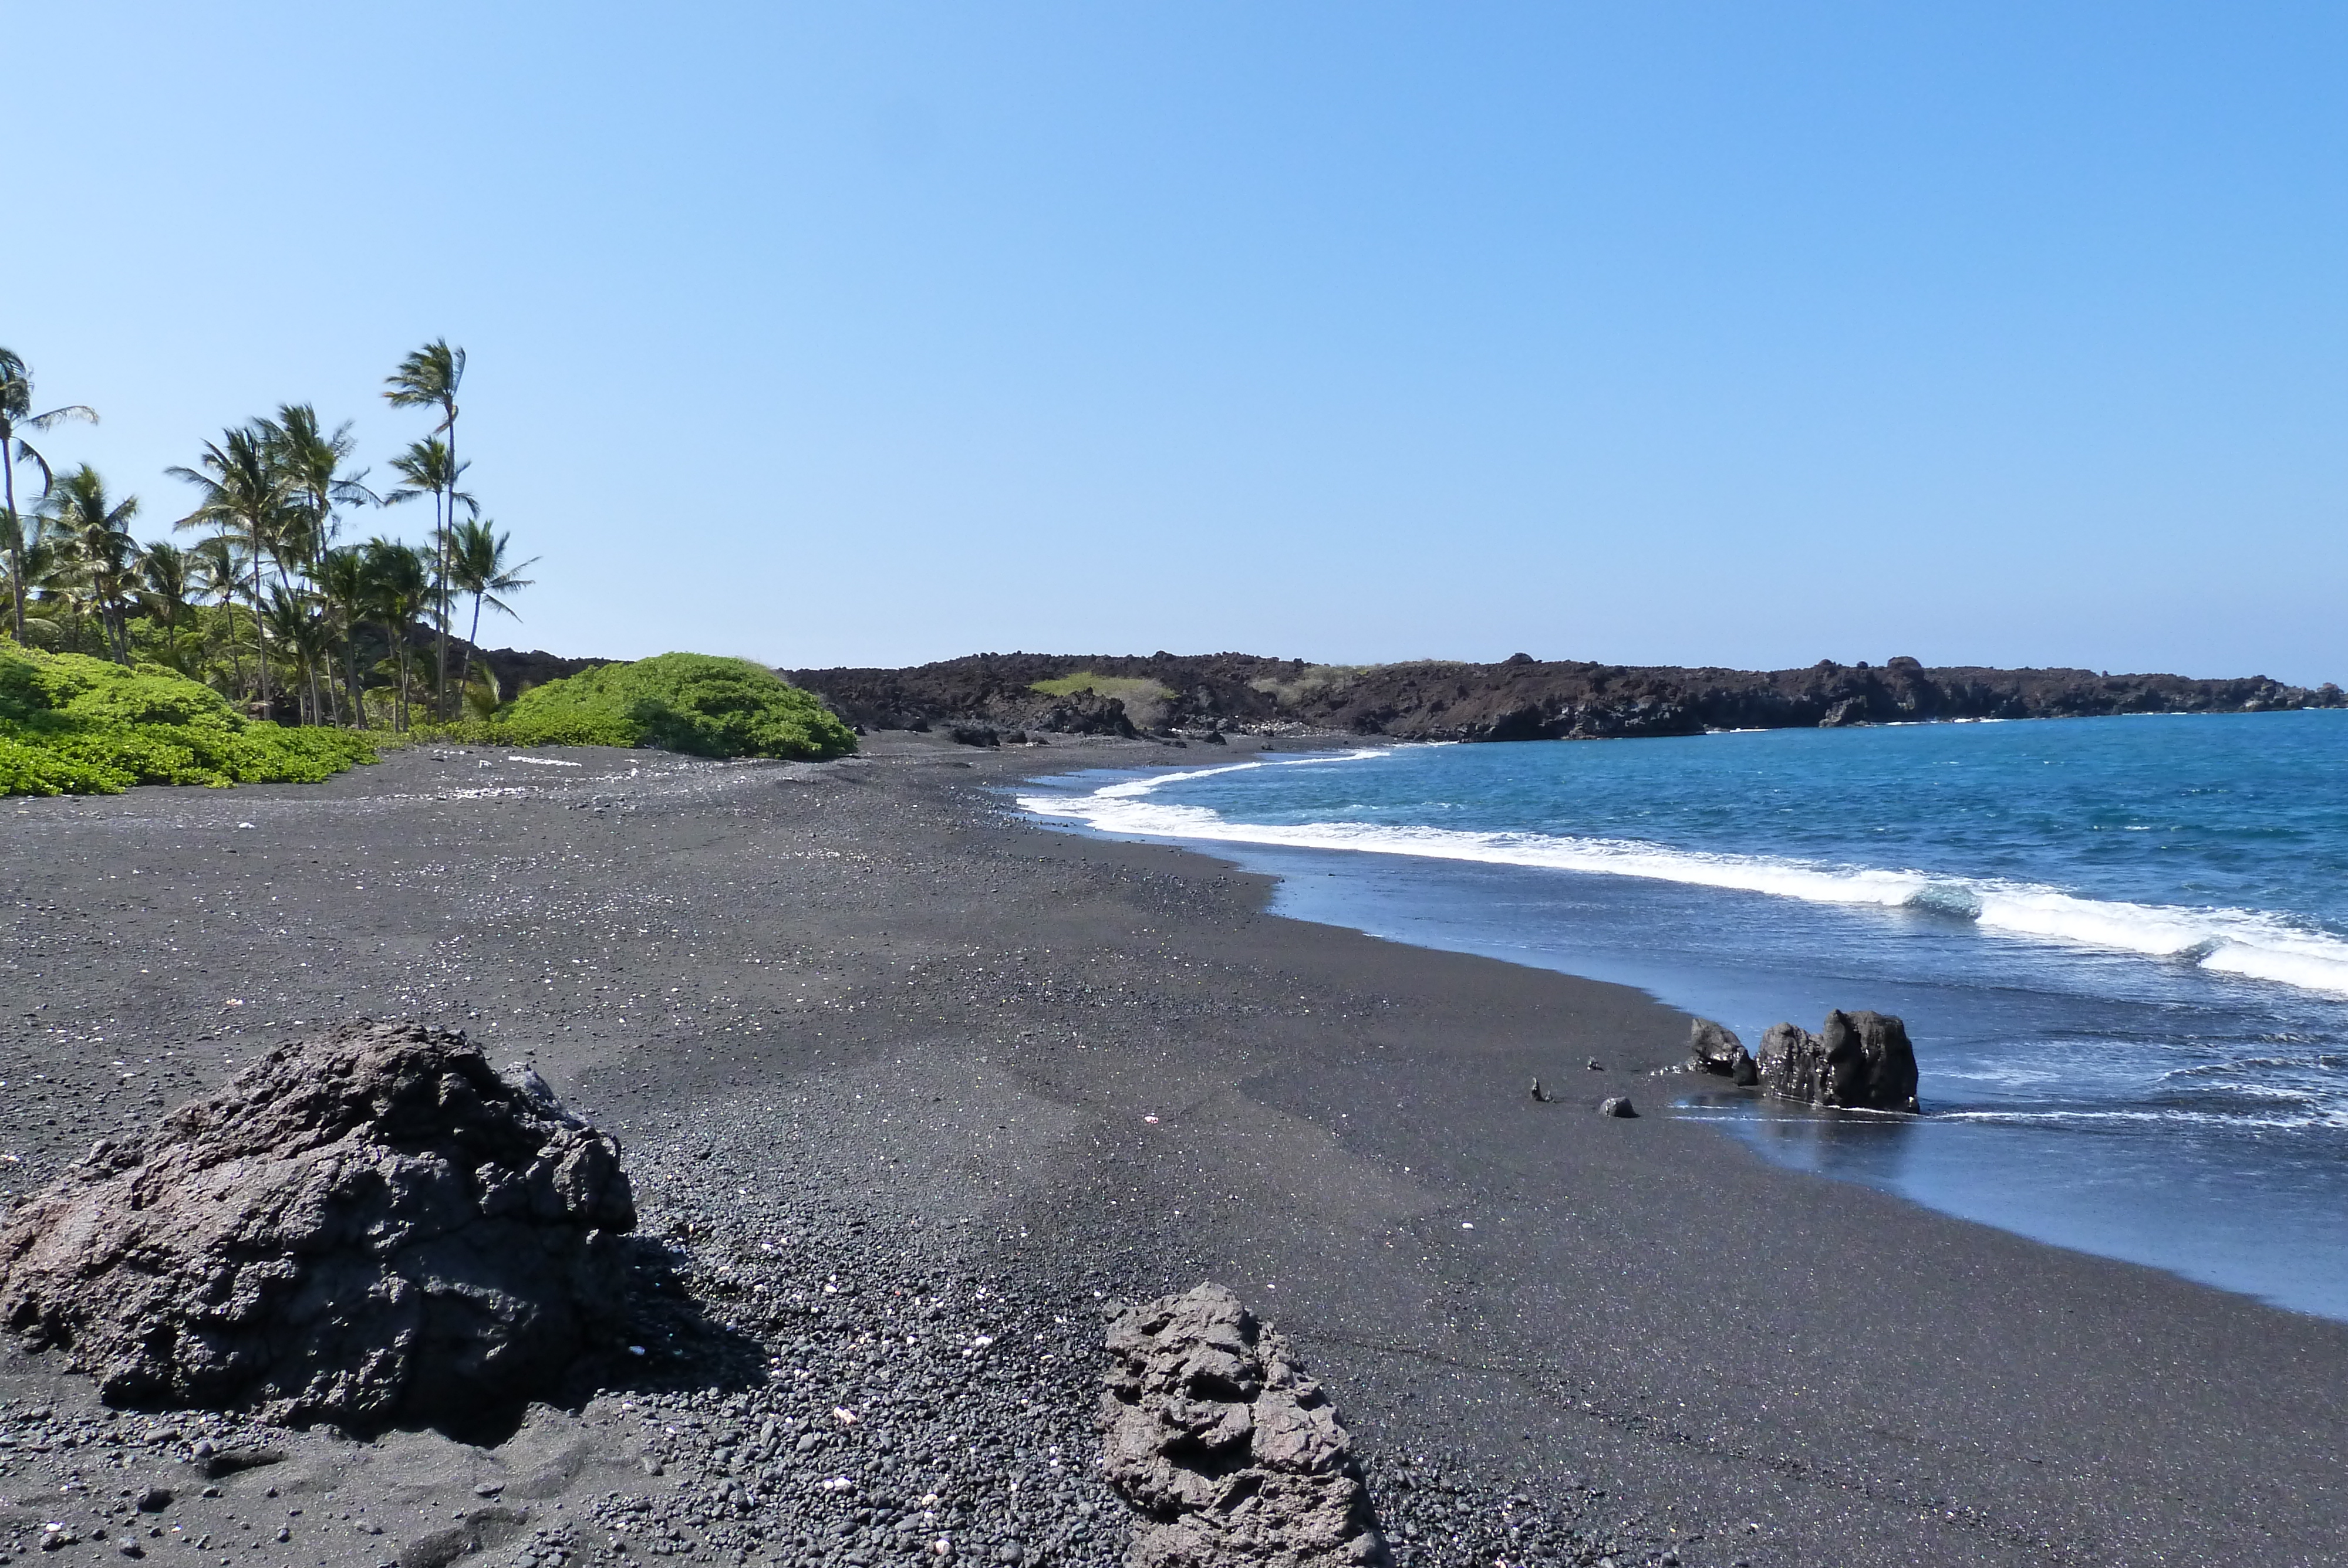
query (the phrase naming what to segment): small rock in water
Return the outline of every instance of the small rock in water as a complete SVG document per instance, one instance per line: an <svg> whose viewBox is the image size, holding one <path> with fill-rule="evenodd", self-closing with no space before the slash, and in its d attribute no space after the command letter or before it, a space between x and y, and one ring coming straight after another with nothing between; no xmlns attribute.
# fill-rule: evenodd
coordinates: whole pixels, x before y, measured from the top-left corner
<svg viewBox="0 0 2348 1568"><path fill-rule="evenodd" d="M1600 1109L1602 1114L1611 1118L1626 1119L1636 1119L1639 1114L1628 1097L1615 1096L1602 1100Z"/></svg>

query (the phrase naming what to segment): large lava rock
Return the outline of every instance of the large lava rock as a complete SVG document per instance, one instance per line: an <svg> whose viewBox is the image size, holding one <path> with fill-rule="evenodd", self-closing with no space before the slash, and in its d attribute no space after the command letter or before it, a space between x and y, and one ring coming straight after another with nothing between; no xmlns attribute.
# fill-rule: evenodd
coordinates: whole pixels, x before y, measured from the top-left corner
<svg viewBox="0 0 2348 1568"><path fill-rule="evenodd" d="M1724 1026L1710 1020L1697 1019L1692 1020L1689 1070L1728 1078L1738 1086L1752 1086L1759 1081L1756 1061L1736 1034Z"/></svg>
<svg viewBox="0 0 2348 1568"><path fill-rule="evenodd" d="M1818 1106L1913 1112L1919 1111L1917 1062L1901 1018L1868 1011L1848 1013L1838 1010L1828 1013L1821 1033L1815 1036L1788 1022L1773 1025L1765 1036L1757 1068L1762 1088L1770 1094Z"/></svg>
<svg viewBox="0 0 2348 1568"><path fill-rule="evenodd" d="M36 1348L59 1348L118 1406L252 1408L280 1420L467 1427L552 1390L574 1358L614 1327L627 1270L617 1236L635 1224L633 1193L613 1139L564 1110L532 1071L502 1077L464 1037L410 1024L359 1024L265 1055L216 1095L179 1108L149 1134L98 1144L84 1162L0 1224L0 1323Z"/></svg>
<svg viewBox="0 0 2348 1568"><path fill-rule="evenodd" d="M1137 1531L1128 1561L1136 1568L1319 1568L1339 1564L1384 1565L1391 1559L1374 1519L1349 1436L1320 1386L1307 1376L1284 1338L1255 1318L1227 1288L1204 1285L1126 1311L1112 1325L1107 1342L1111 1358L1099 1410L1108 1481L1148 1521Z"/></svg>

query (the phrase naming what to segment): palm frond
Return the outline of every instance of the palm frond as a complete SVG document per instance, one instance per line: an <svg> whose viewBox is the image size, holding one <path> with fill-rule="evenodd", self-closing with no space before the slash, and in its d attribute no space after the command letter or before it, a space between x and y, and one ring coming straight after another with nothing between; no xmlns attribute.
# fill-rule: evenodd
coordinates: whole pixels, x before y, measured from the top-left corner
<svg viewBox="0 0 2348 1568"><path fill-rule="evenodd" d="M42 477L42 492L45 497L54 486L54 475L48 463L39 452L19 437L15 442L17 460L32 462L39 471Z"/></svg>
<svg viewBox="0 0 2348 1568"><path fill-rule="evenodd" d="M98 423L98 415L87 405L72 405L51 410L40 415L18 417L14 423L23 428L43 433L69 418L93 424Z"/></svg>
<svg viewBox="0 0 2348 1568"><path fill-rule="evenodd" d="M395 407L440 405L448 415L442 428L454 417L454 398L464 374L466 360L465 350L451 347L444 338L433 341L405 356L391 376L386 377L386 399Z"/></svg>

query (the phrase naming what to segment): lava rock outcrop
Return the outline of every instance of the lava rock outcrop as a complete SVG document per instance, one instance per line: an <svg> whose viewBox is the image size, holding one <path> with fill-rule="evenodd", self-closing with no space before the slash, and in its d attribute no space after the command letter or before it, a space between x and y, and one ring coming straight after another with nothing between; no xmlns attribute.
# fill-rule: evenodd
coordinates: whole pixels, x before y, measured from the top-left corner
<svg viewBox="0 0 2348 1568"><path fill-rule="evenodd" d="M1751 1087L1760 1081L1756 1063L1735 1032L1710 1020L1697 1019L1692 1020L1688 1070L1729 1078L1736 1086Z"/></svg>
<svg viewBox="0 0 2348 1568"><path fill-rule="evenodd" d="M1822 1107L1917 1112L1918 1071L1913 1050L1901 1018L1868 1011L1847 1012L1830 1011L1819 1034L1814 1035L1788 1022L1773 1025L1765 1036L1757 1066L1761 1088L1770 1095Z"/></svg>
<svg viewBox="0 0 2348 1568"><path fill-rule="evenodd" d="M1107 1340L1111 1360L1098 1409L1107 1480L1142 1516L1128 1561L1136 1568L1325 1568L1387 1564L1391 1556L1375 1520L1350 1438L1323 1389L1304 1372L1285 1338L1261 1322L1224 1286L1206 1284L1128 1310L1115 1319Z"/></svg>
<svg viewBox="0 0 2348 1568"><path fill-rule="evenodd" d="M0 1326L96 1377L108 1403L140 1408L251 1409L284 1422L326 1420L362 1430L399 1423L463 1429L553 1391L574 1359L616 1330L629 1269L618 1238L636 1222L633 1193L613 1139L565 1110L533 1071L496 1071L463 1036L410 1024L357 1024L266 1054L215 1095L181 1106L144 1135L98 1143L83 1162L0 1224Z"/></svg>
<svg viewBox="0 0 2348 1568"><path fill-rule="evenodd" d="M1251 731L1297 727L1415 740L1493 741L1686 735L1719 729L1818 727L1992 717L2003 719L2171 712L2236 712L2348 706L2340 687L2292 688L2261 676L2216 680L2075 670L1928 669L1910 657L1846 666L1826 661L1800 670L1749 671L1713 668L1631 667L1513 656L1495 665L1431 660L1366 667L1327 666L1233 652L1182 657L1162 651L1146 657L984 653L904 670L841 669L788 671L790 682L819 694L843 719L874 728L914 728L952 720L1101 734L1235 725ZM1052 699L1034 688L1079 673L1152 682L1166 695L1128 716L1122 702L1085 694Z"/></svg>

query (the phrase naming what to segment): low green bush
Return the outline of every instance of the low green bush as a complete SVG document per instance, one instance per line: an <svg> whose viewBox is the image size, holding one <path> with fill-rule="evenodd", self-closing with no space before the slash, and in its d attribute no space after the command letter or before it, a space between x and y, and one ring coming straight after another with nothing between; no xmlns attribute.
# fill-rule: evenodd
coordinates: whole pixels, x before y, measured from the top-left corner
<svg viewBox="0 0 2348 1568"><path fill-rule="evenodd" d="M376 757L366 738L338 729L283 727L244 718L213 690L156 664L129 668L86 655L55 654L0 643L0 794L114 794L138 784L225 785L265 782L315 782Z"/></svg>
<svg viewBox="0 0 2348 1568"><path fill-rule="evenodd" d="M810 695L749 661L675 652L630 663L602 666L534 688L489 718L430 728L433 737L485 744L646 746L707 757L758 756L798 760L832 758L856 750L855 733Z"/></svg>

